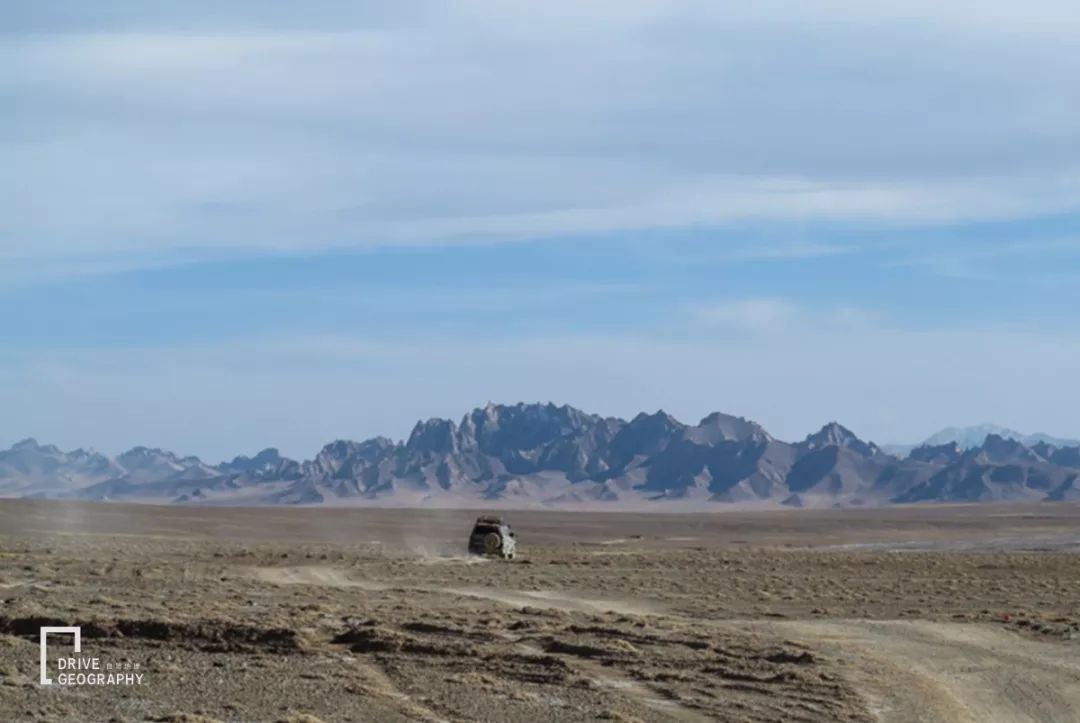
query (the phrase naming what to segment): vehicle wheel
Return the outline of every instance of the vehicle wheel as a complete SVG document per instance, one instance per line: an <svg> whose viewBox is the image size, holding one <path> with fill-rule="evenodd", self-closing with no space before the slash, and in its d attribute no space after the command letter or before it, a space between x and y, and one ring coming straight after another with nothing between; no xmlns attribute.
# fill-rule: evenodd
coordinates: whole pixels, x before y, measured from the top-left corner
<svg viewBox="0 0 1080 723"><path fill-rule="evenodd" d="M484 549L487 554L497 554L501 550L502 544L501 536L495 532L489 532L484 538Z"/></svg>

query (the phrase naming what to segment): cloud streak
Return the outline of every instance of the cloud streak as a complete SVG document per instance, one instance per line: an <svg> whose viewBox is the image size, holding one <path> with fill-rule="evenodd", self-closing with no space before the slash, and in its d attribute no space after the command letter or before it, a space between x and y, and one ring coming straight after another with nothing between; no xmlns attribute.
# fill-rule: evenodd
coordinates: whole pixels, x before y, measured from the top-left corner
<svg viewBox="0 0 1080 723"><path fill-rule="evenodd" d="M1069 50L1080 13L1064 3L1019 12L1008 3L991 3L994 12L902 4L818 3L805 7L768 3L737 9L702 3L410 4L387 14L375 4L320 4L309 17L275 4L260 21L253 8L198 13L198 4L150 16L136 4L118 2L95 14L73 8L70 16L22 8L0 43L0 98L11 111L0 123L0 166L8 192L0 203L0 257L52 263L65 256L191 257L397 245L486 243L578 235L823 219L894 225L967 222L1065 212L1080 207L1080 146L1074 127L1080 104L1080 62Z"/></svg>
<svg viewBox="0 0 1080 723"><path fill-rule="evenodd" d="M0 437L38 436L68 446L92 443L110 452L140 441L213 456L273 444L300 457L334 436L404 435L418 416L455 416L482 402L549 399L621 416L661 406L688 420L718 409L757 418L779 436L795 438L837 417L878 442L917 439L941 425L990 421L1080 436L1065 400L1077 395L1077 234L1080 229L1080 8L1065 1L921 0L720 3L689 0L366 2L57 0L8 3L0 34L0 318L8 336L0 351L0 407L21 410L0 425Z"/></svg>

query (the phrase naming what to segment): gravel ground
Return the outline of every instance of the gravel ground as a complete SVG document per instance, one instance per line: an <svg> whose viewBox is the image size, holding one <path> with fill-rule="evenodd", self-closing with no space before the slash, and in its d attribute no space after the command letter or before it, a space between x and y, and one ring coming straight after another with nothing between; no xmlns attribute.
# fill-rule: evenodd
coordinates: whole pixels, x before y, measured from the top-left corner
<svg viewBox="0 0 1080 723"><path fill-rule="evenodd" d="M183 508L0 500L0 719L106 721L357 721L718 720L751 721L1080 720L1080 557L1068 551L1080 526L1080 509L1068 505L956 507L674 515L506 513L520 535L521 557L513 562L479 561L460 554L472 512L444 511ZM42 686L38 683L39 630L42 625L82 626L82 656L144 676L140 685ZM50 637L50 671L57 678L59 657L73 655L69 640Z"/></svg>

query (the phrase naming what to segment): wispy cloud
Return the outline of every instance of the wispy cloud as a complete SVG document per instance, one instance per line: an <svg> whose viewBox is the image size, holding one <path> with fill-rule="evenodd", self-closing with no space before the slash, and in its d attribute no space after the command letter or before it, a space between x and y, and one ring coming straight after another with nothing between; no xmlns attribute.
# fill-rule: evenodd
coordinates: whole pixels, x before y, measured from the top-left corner
<svg viewBox="0 0 1080 723"><path fill-rule="evenodd" d="M9 191L0 201L0 258L56 263L71 255L148 259L368 247L391 244L475 244L589 234L823 219L902 225L1008 218L1076 209L1080 195L1080 155L1072 137L1080 101L1061 89L1080 86L1080 65L1066 49L1080 18L1073 5L1048 3L1020 12L1007 3L949 5L894 3L755 3L753 8L646 2L524 5L404 3L392 12L372 3L317 3L304 11L242 3L211 12L200 2L150 14L136 3L114 2L91 14L70 3L65 13L20 9L0 39L0 99L10 111L0 123L0 173ZM832 245L776 247L777 258L822 253ZM1010 55L996 52L1007 35Z"/></svg>
<svg viewBox="0 0 1080 723"><path fill-rule="evenodd" d="M847 305L812 305L785 298L774 297L737 299L694 307L693 314L696 319L715 328L735 330L755 335L783 336L788 337L827 332L866 332L883 323L881 315L871 310Z"/></svg>
<svg viewBox="0 0 1080 723"><path fill-rule="evenodd" d="M28 435L109 449L144 441L212 455L275 443L300 456L332 436L402 435L420 415L455 415L486 400L553 399L616 415L664 407L689 420L718 408L757 418L780 436L797 437L835 417L880 441L915 439L962 416L1075 436L1076 369L1079 364L1075 236L1080 230L1080 54L1080 8L1064 0L918 0L720 3L693 0L497 3L474 0L147 3L139 0L14 2L0 27L0 278L0 408L20 410L0 421L0 436Z"/></svg>
<svg viewBox="0 0 1080 723"><path fill-rule="evenodd" d="M981 240L976 242L945 244L939 241L931 246L925 244L909 244L908 248L902 249L900 257L886 262L891 266L923 269L929 273L947 278L978 281L1009 281L1035 284L1054 283L1052 279L1061 277L1061 266L1051 260L1067 263L1069 258L1075 257L1080 261L1080 238L1071 235L1000 240ZM1022 263L1034 260L1036 264Z"/></svg>
<svg viewBox="0 0 1080 723"><path fill-rule="evenodd" d="M791 301L777 298L764 298L762 299L746 299L708 306L698 309L698 318L709 323L755 333L777 333L787 331L800 315L800 308Z"/></svg>

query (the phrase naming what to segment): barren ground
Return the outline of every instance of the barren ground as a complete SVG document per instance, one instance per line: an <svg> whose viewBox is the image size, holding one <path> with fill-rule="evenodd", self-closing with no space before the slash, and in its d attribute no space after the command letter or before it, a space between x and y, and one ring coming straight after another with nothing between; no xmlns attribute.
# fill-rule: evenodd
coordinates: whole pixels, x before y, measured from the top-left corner
<svg viewBox="0 0 1080 723"><path fill-rule="evenodd" d="M461 554L474 512L446 511L192 508L1 500L0 505L0 720L231 721L587 721L1080 721L1080 507L1070 505L913 507L882 510L744 512L691 515L505 512L518 532L521 556L513 562L476 561ZM38 636L41 625L82 625L82 655L140 666L144 683L126 687L38 685ZM68 654L70 642L50 639L50 656Z"/></svg>

